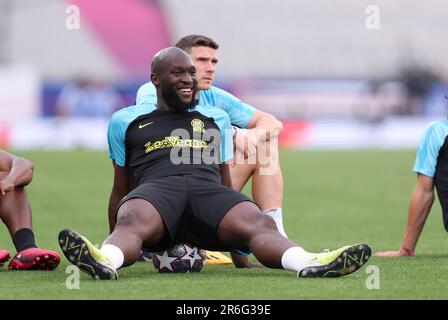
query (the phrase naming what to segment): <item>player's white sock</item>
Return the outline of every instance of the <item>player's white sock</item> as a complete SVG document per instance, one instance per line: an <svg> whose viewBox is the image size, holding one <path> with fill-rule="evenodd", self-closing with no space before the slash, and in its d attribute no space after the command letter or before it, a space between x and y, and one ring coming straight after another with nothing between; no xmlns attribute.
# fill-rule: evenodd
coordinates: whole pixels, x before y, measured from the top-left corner
<svg viewBox="0 0 448 320"><path fill-rule="evenodd" d="M307 266L307 262L316 254L305 251L302 247L293 247L286 250L283 254L281 260L282 267L286 270L293 271L297 272Z"/></svg>
<svg viewBox="0 0 448 320"><path fill-rule="evenodd" d="M288 238L284 229L283 224L282 212L282 208L274 208L270 209L263 212L273 218L276 224L278 230L284 237Z"/></svg>
<svg viewBox="0 0 448 320"><path fill-rule="evenodd" d="M118 247L114 245L110 244L104 244L101 249L102 252L109 258L112 263L115 270L119 268L123 265L124 259L124 255L121 249Z"/></svg>

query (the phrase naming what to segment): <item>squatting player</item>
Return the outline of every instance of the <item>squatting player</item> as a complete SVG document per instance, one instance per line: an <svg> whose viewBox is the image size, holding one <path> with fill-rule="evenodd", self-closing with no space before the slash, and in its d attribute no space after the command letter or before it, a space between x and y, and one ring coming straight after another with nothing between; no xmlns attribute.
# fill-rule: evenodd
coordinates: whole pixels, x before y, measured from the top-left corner
<svg viewBox="0 0 448 320"><path fill-rule="evenodd" d="M277 138L283 124L270 114L258 110L225 91L212 85L218 60L217 55L218 43L211 38L201 35L191 35L181 38L175 45L190 54L196 67L199 93L199 105L211 105L220 108L226 112L235 128L236 159L244 160L242 154L251 159L246 161L238 161L236 165L230 165L230 172L235 190L240 191L252 176L252 197L260 205L262 210L273 218L281 234L287 237L283 224L282 206L283 190L283 178L278 162L278 147ZM157 103L156 89L152 83L148 82L138 89L136 100L137 105L153 104ZM266 170L267 163L262 155L268 151L270 155L269 164L273 170ZM248 259L240 260L235 262L238 267L248 263ZM207 260L208 263L219 260Z"/></svg>
<svg viewBox="0 0 448 320"><path fill-rule="evenodd" d="M409 203L407 225L399 251L389 251L376 253L377 256L388 257L413 256L417 242L421 233L434 201L434 186L436 187L443 214L444 229L448 231L448 131L448 120L431 123L428 127L421 138L417 152L416 160L413 169L417 174L417 181Z"/></svg>
<svg viewBox="0 0 448 320"><path fill-rule="evenodd" d="M61 260L58 253L53 251L37 248L34 234L32 230L32 214L30 205L25 187L32 181L33 175L33 165L31 161L14 155L0 149L0 219L4 222L8 229L17 252L8 265L8 270L52 270L56 268ZM0 250L0 268L9 260L10 256L8 250Z"/></svg>
<svg viewBox="0 0 448 320"><path fill-rule="evenodd" d="M62 230L59 235L59 243L68 260L95 279L117 279L117 268L131 265L137 261L142 247L155 251L163 250L177 243L188 243L202 248L215 250L250 249L258 260L268 267L296 271L302 277L337 277L354 272L370 258L371 249L365 244L349 246L327 253L311 254L280 234L272 218L262 214L259 208L250 198L230 188L232 184L227 163L233 156L230 119L222 110L209 106L197 106L195 67L190 56L179 48L167 48L155 55L151 67L151 79L157 90L157 109L133 106L120 110L112 116L109 129L109 145L115 160L115 178L125 188L131 178L127 173L132 171L135 188L120 201L114 230L104 242L101 249L96 248L84 237L71 230Z"/></svg>

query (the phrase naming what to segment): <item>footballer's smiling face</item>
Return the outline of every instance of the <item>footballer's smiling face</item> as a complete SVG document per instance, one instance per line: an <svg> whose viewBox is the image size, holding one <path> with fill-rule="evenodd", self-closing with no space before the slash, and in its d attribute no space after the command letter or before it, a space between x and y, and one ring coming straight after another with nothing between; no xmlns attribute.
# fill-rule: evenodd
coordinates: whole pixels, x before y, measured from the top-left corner
<svg viewBox="0 0 448 320"><path fill-rule="evenodd" d="M191 47L188 52L191 57L196 68L197 77L199 90L208 90L212 84L215 75L216 67L218 62L216 50L212 48L203 46L197 46L195 47Z"/></svg>
<svg viewBox="0 0 448 320"><path fill-rule="evenodd" d="M198 83L196 79L196 70L191 58L183 51L181 52L177 52L167 60L162 71L158 76L160 83L161 94L167 105L179 112L183 112L193 107L198 104L197 95Z"/></svg>

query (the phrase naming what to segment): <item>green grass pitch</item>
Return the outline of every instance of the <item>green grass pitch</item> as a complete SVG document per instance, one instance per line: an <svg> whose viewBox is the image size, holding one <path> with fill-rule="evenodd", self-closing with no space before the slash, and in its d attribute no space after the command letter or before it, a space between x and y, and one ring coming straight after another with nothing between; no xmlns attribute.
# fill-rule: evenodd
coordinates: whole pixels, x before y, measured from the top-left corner
<svg viewBox="0 0 448 320"><path fill-rule="evenodd" d="M232 266L206 266L201 273L165 275L156 273L151 263L140 263L119 271L119 281L93 281L86 274L81 274L80 289L68 290L66 284L68 263L64 256L59 267L53 272L8 272L5 265L0 272L0 299L380 299L447 299L448 273L448 254L446 233L443 229L440 206L436 201L417 248L415 257L390 260L373 257L368 264L378 266L380 282L379 289L367 289L368 276L365 266L353 275L335 279L297 279L294 273L281 270L259 269L237 269ZM334 249L346 244L361 242L368 243L374 251L398 249L406 221L408 203L415 181L415 174L411 171L416 151L282 151L281 161L284 178L284 222L288 235L307 250L319 252L326 248ZM87 236L92 242L100 244L108 233L107 205L112 183L112 167L106 152L75 151L71 152L14 152L34 161L36 169L33 184L28 188L33 210L33 222L38 245L61 252L57 242L58 232L63 228L70 227ZM7 248L14 254L14 249L4 224L0 229L0 248Z"/></svg>

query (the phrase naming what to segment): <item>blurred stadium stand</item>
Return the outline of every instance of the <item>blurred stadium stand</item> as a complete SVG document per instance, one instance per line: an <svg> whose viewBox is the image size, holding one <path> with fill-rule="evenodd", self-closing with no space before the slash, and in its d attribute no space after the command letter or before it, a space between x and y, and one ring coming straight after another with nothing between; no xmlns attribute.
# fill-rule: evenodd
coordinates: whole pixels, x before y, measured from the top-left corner
<svg viewBox="0 0 448 320"><path fill-rule="evenodd" d="M403 128L409 128L409 116L419 129L431 119L446 118L447 104L443 97L447 89L448 66L445 61L448 51L448 43L444 40L444 30L448 29L446 14L448 2L437 0L403 0L395 1L379 0L374 3L380 10L380 30L368 30L365 25L369 1L285 0L232 0L220 1L198 0L102 0L0 0L0 144L9 145L17 143L17 119L46 119L42 128L47 128L56 114L56 102L63 87L81 76L91 80L107 82L121 96L124 105L133 105L138 87L149 79L150 59L159 49L173 44L182 36L193 33L210 35L220 43L217 84L260 109L273 113L287 124L282 140L285 146L322 146L308 130L319 128L325 135L330 123L336 124L334 129L347 131L339 137L349 146L360 146L350 138L356 128L382 131L382 136L397 133L387 129L392 121L402 122ZM68 5L76 5L80 11L80 30L71 30L66 27ZM402 146L410 146L417 141L403 141ZM392 141L391 145L399 145L399 138ZM364 145L382 146L381 142Z"/></svg>

